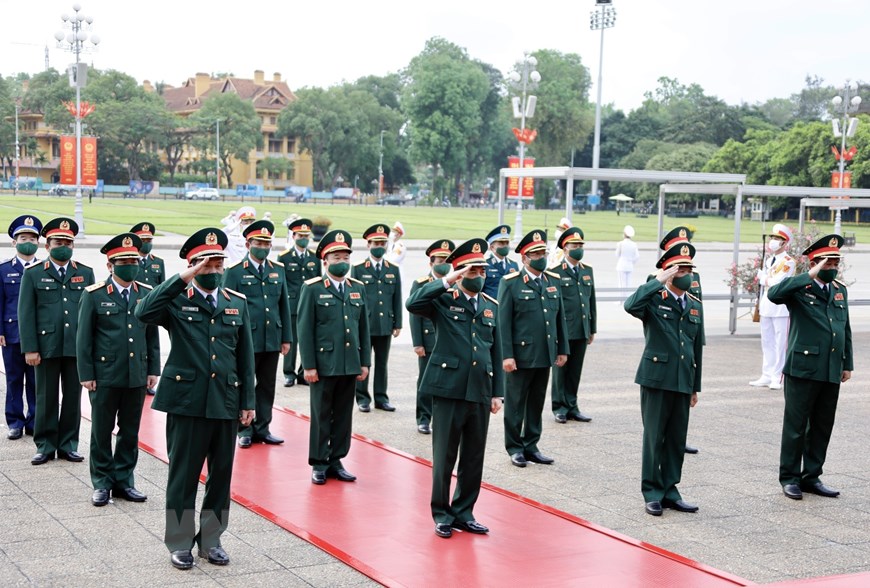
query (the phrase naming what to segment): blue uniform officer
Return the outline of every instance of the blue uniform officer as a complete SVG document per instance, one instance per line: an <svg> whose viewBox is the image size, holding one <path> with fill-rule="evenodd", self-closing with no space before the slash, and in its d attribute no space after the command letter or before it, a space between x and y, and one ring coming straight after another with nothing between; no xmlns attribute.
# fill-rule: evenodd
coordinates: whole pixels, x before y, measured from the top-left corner
<svg viewBox="0 0 870 588"><path fill-rule="evenodd" d="M489 245L491 255L487 261L486 274L483 292L492 298L497 298L500 283L503 277L519 271L518 263L507 258L510 250L510 227L506 225L498 225L487 235L486 240Z"/></svg>
<svg viewBox="0 0 870 588"><path fill-rule="evenodd" d="M0 341L6 373L6 395L5 412L8 429L7 437L12 440L20 439L24 434L33 435L35 405L35 382L34 367L26 365L20 344L17 307L22 276L25 268L37 262L35 256L42 224L34 215L24 215L13 220L8 229L8 233L12 239L16 252L15 256L0 263L0 278L2 282L0 289Z"/></svg>

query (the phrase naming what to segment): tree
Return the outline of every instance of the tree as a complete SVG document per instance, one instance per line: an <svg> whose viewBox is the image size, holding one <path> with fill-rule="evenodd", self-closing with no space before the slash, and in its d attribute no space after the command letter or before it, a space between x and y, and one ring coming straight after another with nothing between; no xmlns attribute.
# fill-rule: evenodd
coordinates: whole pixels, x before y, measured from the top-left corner
<svg viewBox="0 0 870 588"><path fill-rule="evenodd" d="M201 108L190 116L191 124L197 132L193 138L194 146L202 153L211 153L215 156L217 127L216 123L220 120L220 153L216 154L220 161L220 166L229 187L233 186L231 161L233 158L248 163L250 151L262 145L261 121L252 103L244 100L231 91L206 99Z"/></svg>
<svg viewBox="0 0 870 588"><path fill-rule="evenodd" d="M293 163L290 161L282 157L266 157L268 158L258 161L258 172L264 179L268 179L272 174L279 175L283 173L291 175L293 170Z"/></svg>
<svg viewBox="0 0 870 588"><path fill-rule="evenodd" d="M166 158L166 166L169 172L170 183L174 183L177 169L182 157L186 151L192 144L192 140L195 134L195 130L191 128L187 122L177 115L173 114L171 122L169 126L172 130L165 140L163 147Z"/></svg>

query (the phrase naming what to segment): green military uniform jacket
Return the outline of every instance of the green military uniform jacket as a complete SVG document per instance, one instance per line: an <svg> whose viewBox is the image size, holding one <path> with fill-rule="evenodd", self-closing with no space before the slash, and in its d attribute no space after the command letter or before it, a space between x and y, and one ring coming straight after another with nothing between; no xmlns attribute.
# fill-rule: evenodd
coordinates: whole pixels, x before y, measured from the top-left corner
<svg viewBox="0 0 870 588"><path fill-rule="evenodd" d="M76 337L77 365L80 381L96 381L100 388L132 388L145 386L148 375L160 375L160 353L158 328L154 325L147 325L133 315L133 310L152 289L148 284L133 282L128 292L129 302L125 302L115 284L111 280L99 282L87 288L83 294L79 305L78 328Z"/></svg>
<svg viewBox="0 0 870 588"><path fill-rule="evenodd" d="M643 321L645 340L645 346L635 381L639 385L650 388L690 394L701 391L703 343L701 338L703 314L701 301L687 292L685 309L680 309L679 303L658 280L651 280L639 287L624 303L625 311Z"/></svg>
<svg viewBox="0 0 870 588"><path fill-rule="evenodd" d="M253 343L254 353L271 352L280 352L282 343L292 343L292 336L290 310L287 293L287 285L283 267L267 259L263 261L262 275L255 269L255 265L247 255L242 260L225 270L222 283L223 287L242 293L247 301Z"/></svg>
<svg viewBox="0 0 870 588"><path fill-rule="evenodd" d="M94 275L91 268L81 263L71 260L67 263L64 279L60 277L51 261L47 259L44 263L31 266L24 271L19 298L18 312L21 349L22 353L38 352L45 359L76 356L76 333L78 321L78 309L79 301L86 288L94 283Z"/></svg>
<svg viewBox="0 0 870 588"><path fill-rule="evenodd" d="M552 268L550 272L559 276L567 330L567 336L569 340L588 339L597 332L597 311L593 271L591 267L580 262L577 266L579 270L577 275L570 263L564 262Z"/></svg>
<svg viewBox="0 0 870 588"><path fill-rule="evenodd" d="M431 319L421 314L412 313L409 317L409 325L411 333L412 347L423 347L428 356L434 347L436 338L436 329L435 325ZM410 289L409 302L416 291L436 279L432 274L417 279L413 282Z"/></svg>
<svg viewBox="0 0 870 588"><path fill-rule="evenodd" d="M831 383L841 383L842 371L852 371L854 367L851 329L848 308L848 295L846 285L836 280L829 285L829 291L826 296L821 287L807 273L785 279L768 290L768 298L776 304L785 304L789 310L790 320L787 354L783 373L795 377Z"/></svg>
<svg viewBox="0 0 870 588"><path fill-rule="evenodd" d="M140 268L138 280L153 287L165 282L165 267L164 260L150 253L140 259Z"/></svg>
<svg viewBox="0 0 870 588"><path fill-rule="evenodd" d="M560 288L560 275L544 271L540 274L541 287L540 291L531 285L532 278L525 267L519 271L504 277L499 287L498 304L498 327L502 354L505 359L514 358L518 369L552 367L558 355L567 355L569 351L564 309Z"/></svg>
<svg viewBox="0 0 870 588"><path fill-rule="evenodd" d="M364 284L352 279L344 279L344 294L339 294L334 283L327 277L319 277L306 281L302 288L299 301L297 330L299 338L298 342L303 369L316 369L320 377L328 376L359 375L363 366L369 367L371 363L371 345L368 321L366 290Z"/></svg>
<svg viewBox="0 0 870 588"><path fill-rule="evenodd" d="M476 313L463 293L457 288L445 289L442 279L436 279L415 290L408 299L407 308L412 314L424 316L435 323L438 334L421 386L434 396L485 404L489 403L492 397L504 397L504 376L501 347L497 332L499 325L497 302L483 293L478 294L478 308Z"/></svg>
<svg viewBox="0 0 870 588"><path fill-rule="evenodd" d="M167 329L173 342L152 407L157 410L178 415L216 419L238 419L241 410L253 410L255 406L254 363L249 313L244 295L221 288L215 292L217 306L213 309L201 294L176 275L157 287L136 306L135 316L143 322L159 325Z"/></svg>
<svg viewBox="0 0 870 588"><path fill-rule="evenodd" d="M402 292L399 268L385 259L381 261L381 272L377 272L369 257L365 261L353 266L352 277L364 284L368 309L368 319L370 336L383 336L392 335L393 329L401 329L403 324L403 315Z"/></svg>
<svg viewBox="0 0 870 588"><path fill-rule="evenodd" d="M702 288L700 282L700 275L696 272L692 272L692 282L688 292L692 295L699 301L703 302L703 297ZM704 323L702 314L701 331L701 339L702 345L706 345L706 340ZM655 280L655 274L651 274L647 276L647 281Z"/></svg>
<svg viewBox="0 0 870 588"><path fill-rule="evenodd" d="M294 246L280 254L277 259L283 265L287 288L291 316L295 316L297 311L299 295L304 282L310 279L322 275L322 264L315 254L307 248L300 258Z"/></svg>

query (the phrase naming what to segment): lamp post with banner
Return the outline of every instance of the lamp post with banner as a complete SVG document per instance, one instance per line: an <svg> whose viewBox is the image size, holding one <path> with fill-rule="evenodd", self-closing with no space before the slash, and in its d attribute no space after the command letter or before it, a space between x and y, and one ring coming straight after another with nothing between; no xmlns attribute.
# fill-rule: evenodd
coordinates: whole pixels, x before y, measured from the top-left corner
<svg viewBox="0 0 870 588"><path fill-rule="evenodd" d="M523 61L508 75L508 80L513 88L521 94L512 98L513 113L515 118L520 118L520 129L512 128L513 132L519 142L519 158L518 165L521 170L525 168L525 146L533 141L537 134L535 130L526 129L526 120L533 117L538 97L527 93L536 88L541 79L540 73L536 70L537 60L533 55L525 54ZM517 239L522 238L522 215L525 177L519 176L518 181L516 214L515 227L515 235Z"/></svg>
<svg viewBox="0 0 870 588"><path fill-rule="evenodd" d="M832 150L838 161L839 171L835 186L841 189L851 187L851 177L847 181L845 169L846 161L851 161L858 149L853 145L848 151L846 147L846 139L853 136L856 132L859 120L854 117L850 117L849 113L857 111L862 101L861 97L856 94L850 97L853 92L848 79L843 89L843 95L835 96L832 100L833 107L838 110L842 107L842 118L832 118L833 135L841 139L841 146L839 152L836 147L832 145ZM835 206L834 234L842 235L841 218L842 206Z"/></svg>
<svg viewBox="0 0 870 588"><path fill-rule="evenodd" d="M603 64L604 34L605 29L615 26L616 12L612 5L612 0L596 0L596 10L590 14L590 30L601 30L597 90L597 96L595 118L592 169L599 169L600 153L601 115ZM594 178L591 182L590 194L599 195L598 184L598 179Z"/></svg>

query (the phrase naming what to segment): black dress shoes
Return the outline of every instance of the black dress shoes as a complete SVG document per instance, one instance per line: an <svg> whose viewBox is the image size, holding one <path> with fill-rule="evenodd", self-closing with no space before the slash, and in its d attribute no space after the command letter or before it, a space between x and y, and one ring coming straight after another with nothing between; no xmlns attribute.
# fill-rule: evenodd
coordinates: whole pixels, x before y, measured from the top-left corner
<svg viewBox="0 0 870 588"><path fill-rule="evenodd" d="M296 379L296 383L302 386L308 386L309 384L304 378L304 374L298 374Z"/></svg>
<svg viewBox="0 0 870 588"><path fill-rule="evenodd" d="M198 549L198 556L201 558L205 558L210 563L214 565L219 565L221 566L229 564L230 560L227 554L221 546L217 546L206 549L208 550Z"/></svg>
<svg viewBox="0 0 870 588"><path fill-rule="evenodd" d="M824 485L821 481L811 485L802 484L801 489L806 492L825 497L831 497L831 498L839 496L840 492Z"/></svg>
<svg viewBox="0 0 870 588"><path fill-rule="evenodd" d="M560 424L564 424L568 421L566 415L560 414L555 414L554 417L555 422Z"/></svg>
<svg viewBox="0 0 870 588"><path fill-rule="evenodd" d="M782 488L785 496L791 499L796 500L802 500L802 492L800 486L796 484L785 484Z"/></svg>
<svg viewBox="0 0 870 588"><path fill-rule="evenodd" d="M580 422L591 422L592 418L586 415L581 412L577 412L579 413L569 415L569 419Z"/></svg>
<svg viewBox="0 0 870 588"><path fill-rule="evenodd" d="M686 454L697 454L699 451L697 447L691 446L687 444L684 450Z"/></svg>
<svg viewBox="0 0 870 588"><path fill-rule="evenodd" d="M435 526L435 534L440 537L445 538L450 538L453 533L451 525L443 523L437 523Z"/></svg>
<svg viewBox="0 0 870 588"><path fill-rule="evenodd" d="M527 466L527 461L522 453L518 452L510 456L512 465L523 468Z"/></svg>
<svg viewBox="0 0 870 588"><path fill-rule="evenodd" d="M346 470L342 468L336 469L331 469L326 472L327 477L331 477L339 480L345 482L354 482L358 478Z"/></svg>
<svg viewBox="0 0 870 588"><path fill-rule="evenodd" d="M34 433L33 430L34 429L28 429L26 428L24 429L25 435L30 436L32 437Z"/></svg>
<svg viewBox="0 0 870 588"><path fill-rule="evenodd" d="M58 451L58 457L67 461L76 463L84 461L84 456L75 451L66 452Z"/></svg>
<svg viewBox="0 0 870 588"><path fill-rule="evenodd" d="M645 503L645 512L653 516L661 516L663 511L661 501L653 501Z"/></svg>
<svg viewBox="0 0 870 588"><path fill-rule="evenodd" d="M123 499L131 502L135 502L139 503L147 501L147 496L143 493L132 487L128 488L122 489L113 489L112 492L113 497Z"/></svg>
<svg viewBox="0 0 870 588"><path fill-rule="evenodd" d="M427 435L431 434L431 428L429 424L425 423L424 423L417 426L417 429L419 433Z"/></svg>
<svg viewBox="0 0 870 588"><path fill-rule="evenodd" d="M388 412L392 412L396 410L396 408L388 402L383 402L385 403L375 403L375 408L381 410Z"/></svg>
<svg viewBox="0 0 870 588"><path fill-rule="evenodd" d="M371 411L371 407L370 404L360 404L358 408L360 412L367 413Z"/></svg>
<svg viewBox="0 0 870 588"><path fill-rule="evenodd" d="M256 436L253 439L254 442L263 443L270 445L279 445L284 443L284 439L275 436L270 433L263 437Z"/></svg>
<svg viewBox="0 0 870 588"><path fill-rule="evenodd" d="M285 376L284 381L284 387L292 387L296 384L296 380L295 377L289 376Z"/></svg>
<svg viewBox="0 0 870 588"><path fill-rule="evenodd" d="M245 436L239 437L237 445L241 448L246 449L251 447L252 445L252 441L251 437Z"/></svg>
<svg viewBox="0 0 870 588"><path fill-rule="evenodd" d="M109 489L95 489L92 495L92 499L91 499L93 506L98 507L106 506L109 502Z"/></svg>
<svg viewBox="0 0 870 588"><path fill-rule="evenodd" d="M31 459L31 465L42 465L55 458L54 452L46 454L42 453L38 453L34 455Z"/></svg>
<svg viewBox="0 0 870 588"><path fill-rule="evenodd" d="M311 479L313 484L318 485L322 485L326 484L326 472L319 470L313 470Z"/></svg>
<svg viewBox="0 0 870 588"><path fill-rule="evenodd" d="M153 396L156 394L156 390L152 388L146 388L146 394L152 396Z"/></svg>
<svg viewBox="0 0 870 588"><path fill-rule="evenodd" d="M538 451L539 452L525 452L524 454L525 460L540 464L549 465L554 463L554 459L547 456Z"/></svg>
<svg viewBox="0 0 870 588"><path fill-rule="evenodd" d="M699 510L699 506L684 502L681 498L675 501L667 499L663 499L660 505L664 508L672 509L680 512L691 513L697 512Z"/></svg>
<svg viewBox="0 0 870 588"><path fill-rule="evenodd" d="M473 520L465 522L459 521L455 521L451 524L453 528L476 534L485 534L489 533L489 528Z"/></svg>
<svg viewBox="0 0 870 588"><path fill-rule="evenodd" d="M20 428L10 428L6 437L10 440L15 440L20 439L23 435L23 430Z"/></svg>
<svg viewBox="0 0 870 588"><path fill-rule="evenodd" d="M187 570L192 568L194 564L194 559L191 550L180 550L171 552L171 564L176 568L182 570Z"/></svg>

